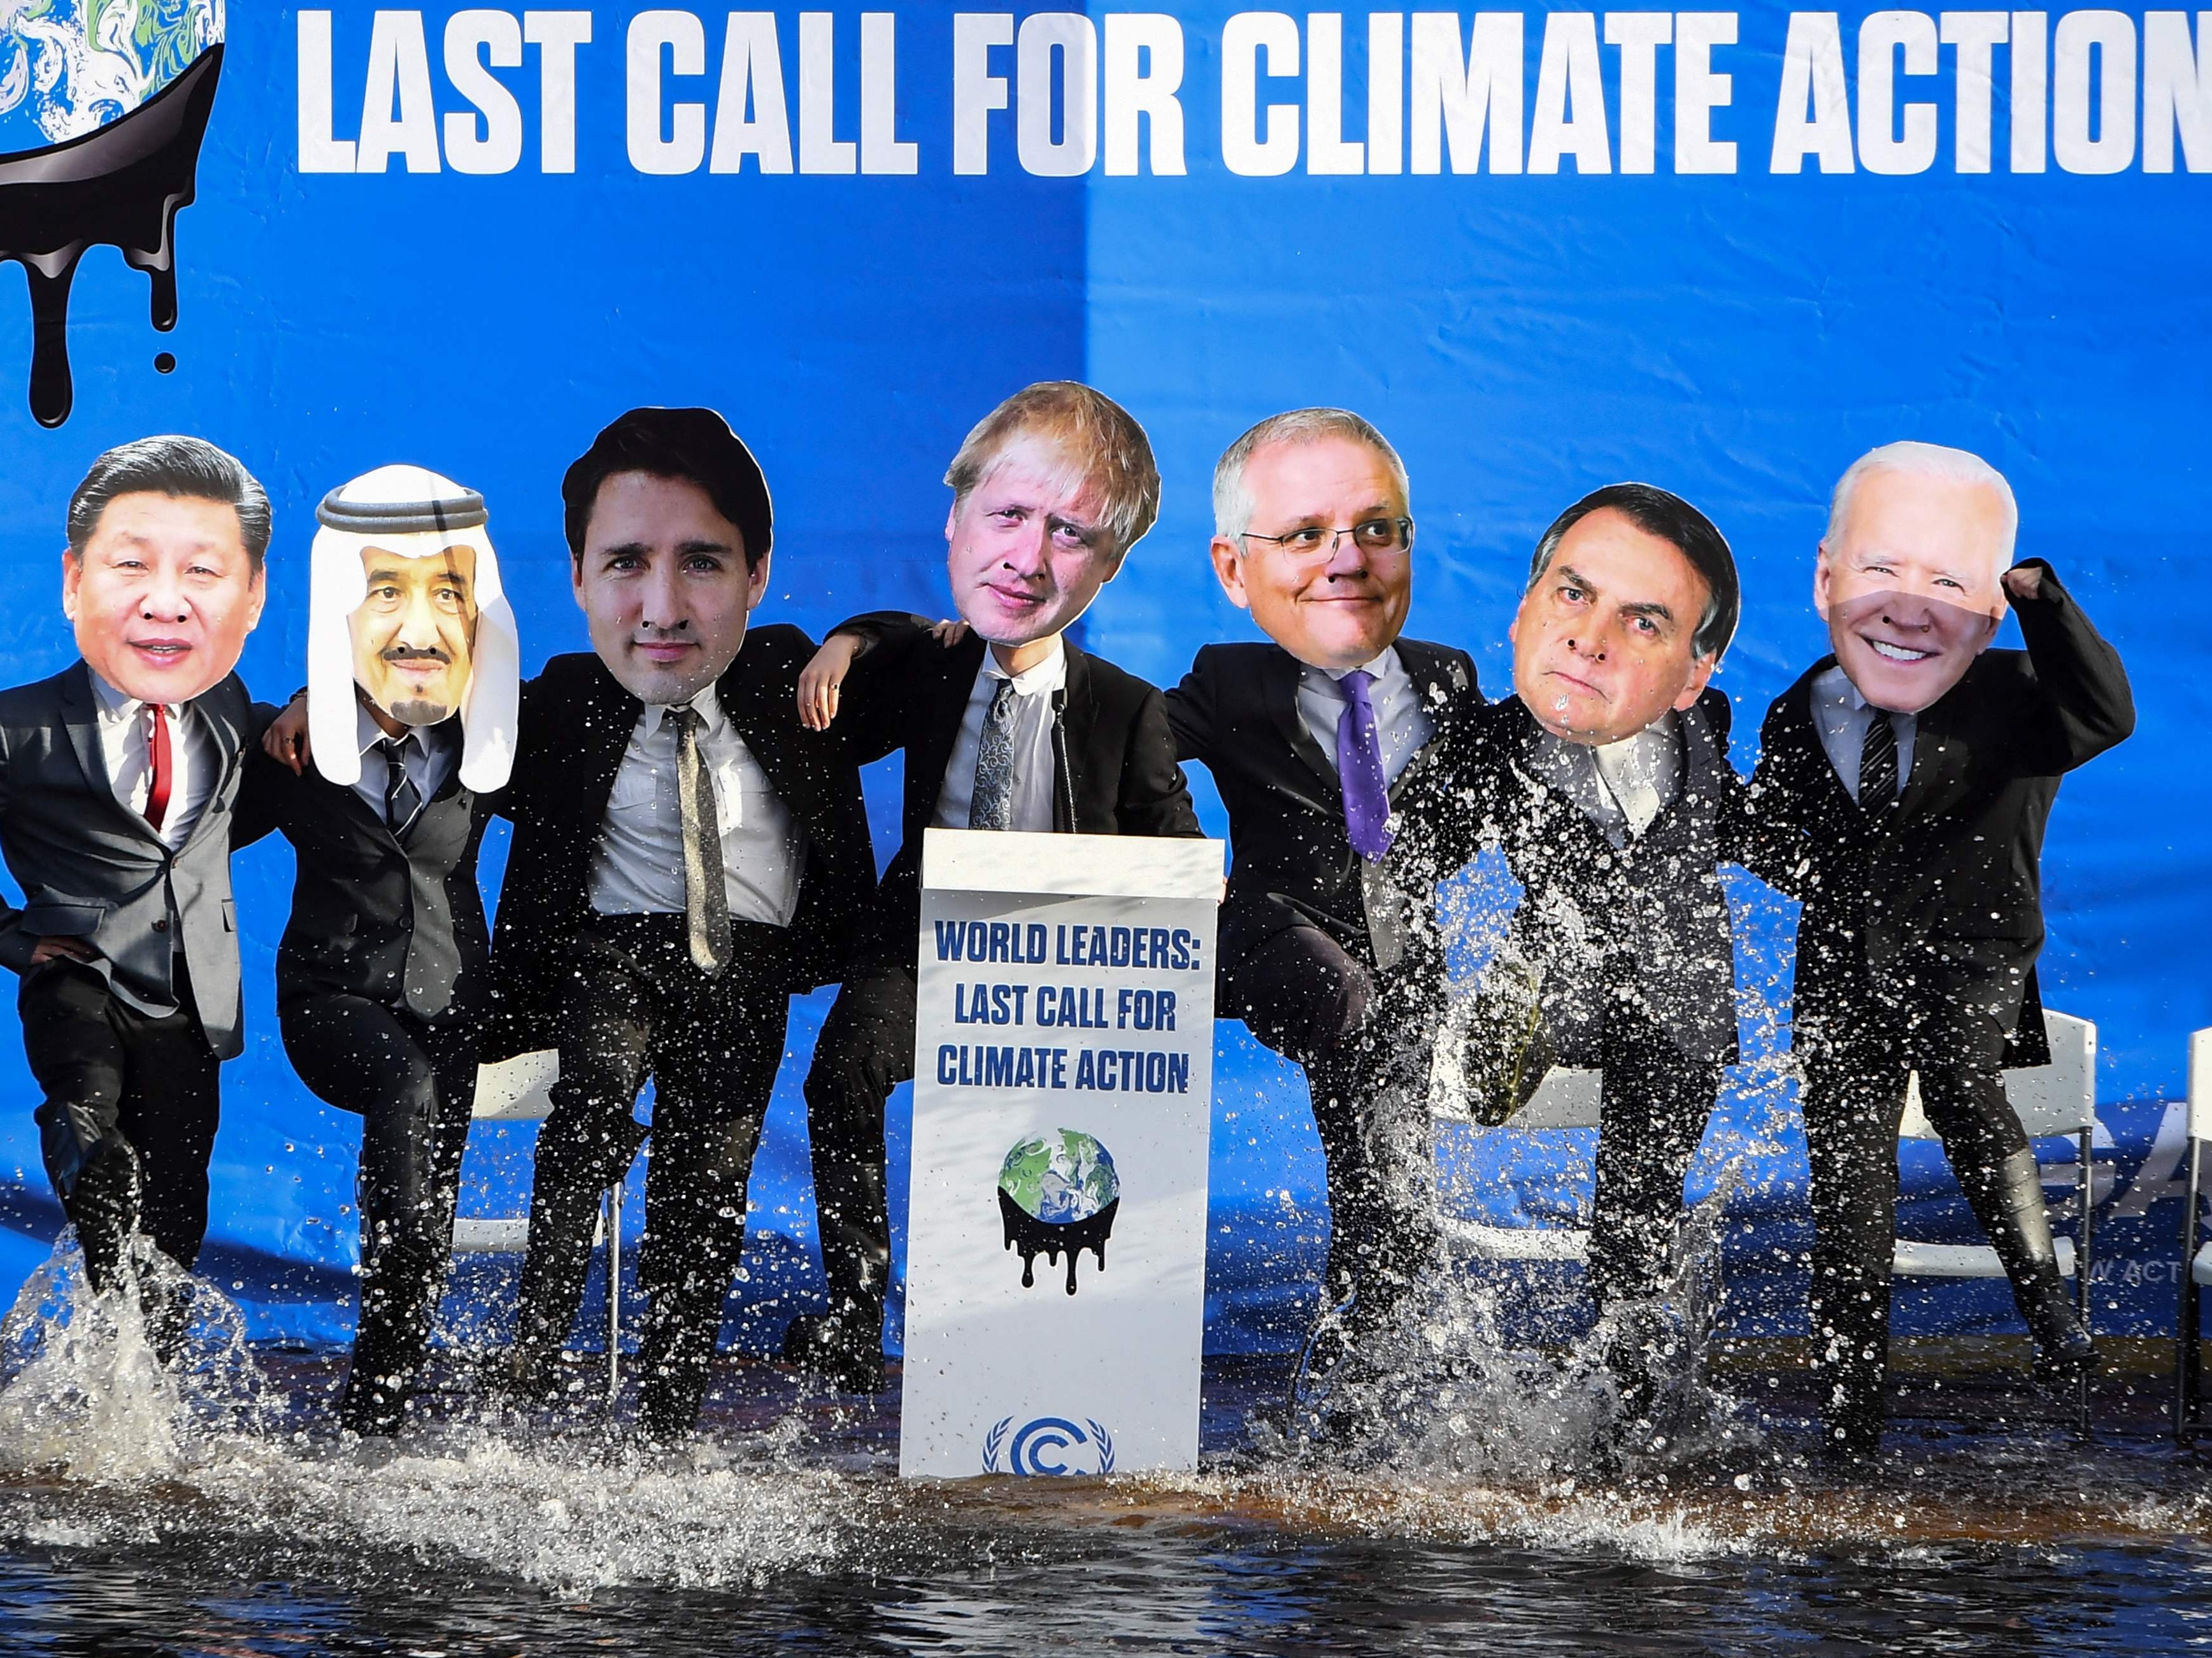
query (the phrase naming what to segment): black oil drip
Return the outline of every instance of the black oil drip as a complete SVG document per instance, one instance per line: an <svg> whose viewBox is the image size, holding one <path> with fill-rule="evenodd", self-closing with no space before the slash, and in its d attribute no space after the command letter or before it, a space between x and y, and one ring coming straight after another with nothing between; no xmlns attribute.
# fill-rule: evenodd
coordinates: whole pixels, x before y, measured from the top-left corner
<svg viewBox="0 0 2212 1658"><path fill-rule="evenodd" d="M173 236L176 212L194 200L197 162L216 94L223 49L220 42L208 48L173 81L139 108L96 131L50 147L0 156L0 262L13 260L26 269L35 331L28 398L35 419L49 428L64 423L74 404L67 340L68 301L76 265L88 247L100 244L117 246L129 265L149 274L152 325L160 332L173 330L179 313Z"/></svg>
<svg viewBox="0 0 2212 1658"><path fill-rule="evenodd" d="M1044 1223L1030 1215L1001 1187L997 1193L1005 1225L1005 1248L1022 1254L1024 1288L1034 1287L1033 1260L1041 1253L1056 1266L1063 1250L1066 1254L1066 1291L1072 1296L1077 1292L1077 1264L1081 1252L1088 1248L1095 1253L1100 1272L1105 1268L1105 1248L1118 1207L1118 1197L1084 1221L1063 1224Z"/></svg>

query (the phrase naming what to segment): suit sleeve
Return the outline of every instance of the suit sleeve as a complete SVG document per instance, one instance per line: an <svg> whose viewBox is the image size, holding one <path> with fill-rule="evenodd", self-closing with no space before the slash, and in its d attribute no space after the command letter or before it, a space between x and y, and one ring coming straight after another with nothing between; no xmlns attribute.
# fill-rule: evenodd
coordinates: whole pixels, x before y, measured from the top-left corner
<svg viewBox="0 0 2212 1658"><path fill-rule="evenodd" d="M1781 711L1778 702L1769 713L1762 726L1760 756L1749 784L1738 790L1723 818L1722 830L1723 857L1742 865L1784 894L1801 901L1808 896L1811 876L1808 829L1797 808L1801 795L1785 775Z"/></svg>
<svg viewBox="0 0 2212 1658"><path fill-rule="evenodd" d="M266 729L264 713L273 719L275 711L257 704L253 710L255 735L242 769L239 792L231 816L229 843L233 851L254 843L281 826L282 792L286 785L297 781L288 767L259 750L258 732Z"/></svg>
<svg viewBox="0 0 2212 1658"><path fill-rule="evenodd" d="M1205 672L1202 659L1194 661L1180 684L1163 693L1165 712L1178 761L1203 761L1210 765L1216 726L1213 691L1210 676Z"/></svg>
<svg viewBox="0 0 2212 1658"><path fill-rule="evenodd" d="M870 641L870 647L853 663L842 689L836 726L842 731L847 753L855 765L867 765L905 747L908 714L912 708L912 669L924 650L940 650L925 619L899 612L875 612L852 618L831 630L831 637L848 632Z"/></svg>
<svg viewBox="0 0 2212 1658"><path fill-rule="evenodd" d="M2015 765L2030 774L2054 775L2075 768L2127 738L2135 728L2135 713L2130 686L2118 653L2098 632L2045 562L2024 561L2042 569L2040 590L2036 598L2014 600L2033 677L2043 706L2038 715L2014 721Z"/></svg>
<svg viewBox="0 0 2212 1658"><path fill-rule="evenodd" d="M20 975L31 970L31 957L39 940L25 934L21 926L22 911L8 901L4 893L0 893L0 964ZM6 728L0 726L0 822L5 822L11 806L10 758L7 750Z"/></svg>
<svg viewBox="0 0 2212 1658"><path fill-rule="evenodd" d="M1133 721L1125 761L1116 816L1121 834L1198 838L1203 835L1177 757L1177 740L1171 726L1167 701L1161 692L1148 688Z"/></svg>

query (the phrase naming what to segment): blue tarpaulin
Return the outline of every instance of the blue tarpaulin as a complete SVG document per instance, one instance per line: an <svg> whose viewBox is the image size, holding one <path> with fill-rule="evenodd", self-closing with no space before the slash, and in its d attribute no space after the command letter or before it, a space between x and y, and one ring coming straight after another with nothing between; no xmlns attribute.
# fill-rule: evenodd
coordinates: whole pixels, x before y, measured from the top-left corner
<svg viewBox="0 0 2212 1658"><path fill-rule="evenodd" d="M64 502L96 452L153 430L201 433L244 458L276 501L270 610L241 665L258 694L280 698L302 680L312 505L328 487L381 462L416 461L483 490L528 666L586 645L559 525L558 477L601 423L636 403L714 404L762 456L779 515L769 615L811 629L884 604L941 613L945 465L975 419L1028 380L1080 377L1124 403L1152 432L1165 481L1163 517L1083 624L1086 646L1168 683L1206 641L1252 636L1207 567L1212 463L1247 424L1286 406L1342 404L1373 418L1406 456L1418 526L1413 634L1466 646L1493 695L1510 681L1504 633L1538 530L1590 487L1638 477L1686 495L1729 534L1743 571L1744 623L1717 683L1736 703L1735 761L1748 768L1766 703L1825 647L1809 586L1828 487L1864 448L1907 436L1973 448L2008 473L2021 503L2021 554L2048 558L2128 661L2142 718L2135 739L2067 780L2045 855L2045 1000L2100 1027L2105 1327L2148 1331L2170 1300L2184 1039L2212 1018L2212 884L2204 880L2206 647L2194 630L2212 341L2212 46L2202 13L1244 13L776 12L387 10L234 7L195 200L177 217L178 326L149 329L146 277L98 247L78 270L70 326L75 411L49 430L27 408L30 312L0 293L0 642L11 682L46 676L74 655L57 600ZM278 1044L270 974L289 899L289 850L272 841L235 860L250 1019L247 1053L227 1068L207 1268L268 1335L337 1340L349 1332L356 1125L305 1092ZM1281 1347L1306 1319L1326 1221L1319 1150L1297 1073L1224 1024L1216 1066L1208 1340L1221 1351ZM1778 1330L1802 1316L1802 1148L1785 1082L1753 1063L1717 1113L1691 1195L1736 1161L1728 1247L1743 1317ZM762 1347L817 1286L799 1084L826 998L800 1006L755 1176L747 1274L731 1309L743 1339ZM1587 1134L1447 1145L1454 1202L1500 1222L1559 1220L1588 1199ZM20 1279L55 1231L19 1049L0 1041L0 1281ZM1747 877L1736 884L1747 1060L1786 1049L1790 911ZM464 1212L520 1212L531 1130L477 1128ZM1912 1151L1903 1214L1936 1237L1971 1226L1932 1150ZM1907 1327L1973 1327L2004 1315L2000 1287L1904 1292ZM496 1326L512 1292L500 1266L477 1261L459 1274L448 1318ZM1511 896L1495 870L1468 877L1478 934ZM879 856L895 839L896 777L869 778ZM1193 779L1210 831L1224 824L1202 773Z"/></svg>

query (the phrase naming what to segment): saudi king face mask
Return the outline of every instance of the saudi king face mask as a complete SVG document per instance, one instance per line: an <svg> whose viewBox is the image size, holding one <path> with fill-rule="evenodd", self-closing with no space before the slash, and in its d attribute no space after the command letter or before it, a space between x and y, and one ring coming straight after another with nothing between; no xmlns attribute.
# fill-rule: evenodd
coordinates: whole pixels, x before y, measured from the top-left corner
<svg viewBox="0 0 2212 1658"><path fill-rule="evenodd" d="M310 739L317 770L334 783L350 786L360 776L356 697L404 726L433 726L459 715L463 736L460 781L473 791L495 791L507 782L514 751L519 700L519 648L512 611L504 597L481 495L436 473L408 465L377 468L328 493L318 508L319 529L313 544L308 659Z"/></svg>

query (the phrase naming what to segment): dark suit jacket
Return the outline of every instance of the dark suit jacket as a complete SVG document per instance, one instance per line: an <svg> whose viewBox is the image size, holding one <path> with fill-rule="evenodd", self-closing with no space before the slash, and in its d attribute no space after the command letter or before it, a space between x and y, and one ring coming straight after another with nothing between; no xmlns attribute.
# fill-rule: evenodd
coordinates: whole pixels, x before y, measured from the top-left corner
<svg viewBox="0 0 2212 1658"><path fill-rule="evenodd" d="M1725 694L1708 687L1697 703L1677 716L1682 760L1679 788L1643 833L1616 847L1574 798L1553 765L1547 735L1517 695L1485 709L1478 726L1486 760L1484 805L1524 896L1513 920L1510 943L1542 975L1540 998L1546 1030L1563 1065L1595 1068L1602 1064L1606 1009L1613 994L1630 987L1686 1060L1732 1063L1738 1054L1730 918L1717 866L1741 857L1737 847L1744 786L1727 757L1731 708Z"/></svg>
<svg viewBox="0 0 2212 1658"><path fill-rule="evenodd" d="M1852 1017L1863 1001L1866 974L1894 969L1905 957L1913 976L1937 974L1929 957L1949 957L1929 994L1972 991L2002 1000L2017 1035L2009 1064L2048 1062L2033 969L2044 937L2039 872L2043 835L2061 775L2124 739L2135 726L2131 694L2122 663L2045 563L2043 572L2039 598L2013 602L2027 649L1984 651L1950 693L1917 715L1911 774L1893 809L1869 816L1849 796L1821 746L1811 709L1811 683L1835 659L1819 661L1769 708L1752 794L1760 837L1753 866L1771 882L1803 900L1796 968L1795 1017L1813 1024Z"/></svg>
<svg viewBox="0 0 2212 1658"><path fill-rule="evenodd" d="M1435 729L1389 791L1401 826L1386 856L1371 863L1355 852L1348 840L1341 789L1333 762L1305 729L1295 704L1301 664L1273 643L1216 644L1200 648L1188 675L1166 699L1179 756L1206 764L1229 812L1232 865L1222 919L1221 957L1224 963L1243 958L1277 933L1299 925L1318 926L1355 957L1381 969L1392 969L1413 951L1441 980L1443 963L1435 914L1435 887L1474 855L1478 826L1461 797L1465 733L1482 702L1472 659L1455 648L1401 637L1396 647Z"/></svg>
<svg viewBox="0 0 2212 1658"><path fill-rule="evenodd" d="M558 1045L561 973L570 941L588 914L590 862L622 757L642 707L591 653L556 656L523 689L520 742L512 779L496 807L516 824L495 921L493 957L494 1008L485 1045L488 1060ZM738 656L717 684L718 700L807 838L799 905L789 930L794 993L842 977L873 887L874 865L857 771L838 733L810 733L797 721L797 680L814 647L796 627L775 623L750 628Z"/></svg>
<svg viewBox="0 0 2212 1658"><path fill-rule="evenodd" d="M52 677L0 692L0 852L25 896L21 909L0 901L0 964L26 974L38 938L52 935L83 938L99 953L94 969L151 1005L173 1002L173 956L181 944L201 1026L212 1052L227 1060L243 1049L240 975L229 866L233 814L247 752L273 714L252 704L234 672L190 705L213 732L219 774L185 846L175 851L114 798L100 748L97 705L88 667L81 660Z"/></svg>
<svg viewBox="0 0 2212 1658"><path fill-rule="evenodd" d="M884 875L874 905L876 959L884 965L913 963L920 926L920 877L924 830L930 825L987 644L971 630L956 646L942 647L920 622L878 613L840 626L872 639L873 647L854 662L842 689L838 720L855 762L866 764L902 749L905 755L902 845ZM1054 701L1054 830L1064 833L1198 836L1201 833L1176 756L1161 694L1155 687L1065 641L1067 683Z"/></svg>
<svg viewBox="0 0 2212 1658"><path fill-rule="evenodd" d="M276 828L295 848L296 872L292 908L275 964L279 1003L321 993L349 993L407 1010L422 1018L480 1017L485 1003L489 941L477 872L477 853L492 802L460 785L457 767L400 838L354 788L329 781L311 766L301 775L257 750L249 763L237 814L240 843ZM459 969L447 995L432 991L425 968L439 955Z"/></svg>

